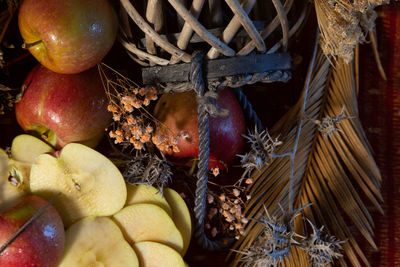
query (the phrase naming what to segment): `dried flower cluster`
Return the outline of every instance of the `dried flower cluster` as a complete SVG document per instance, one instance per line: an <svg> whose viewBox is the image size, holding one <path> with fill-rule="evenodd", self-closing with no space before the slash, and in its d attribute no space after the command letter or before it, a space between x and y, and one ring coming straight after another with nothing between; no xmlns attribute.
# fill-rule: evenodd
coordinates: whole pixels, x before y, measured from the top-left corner
<svg viewBox="0 0 400 267"><path fill-rule="evenodd" d="M336 59L338 57L344 59L346 63L350 62L353 57L353 53L355 45L365 41L365 35L374 28L374 22L376 18L376 12L372 9L377 6L390 2L387 0L359 0L355 1L349 0L314 0L319 27L321 32L320 45L326 55L331 55Z"/></svg>
<svg viewBox="0 0 400 267"><path fill-rule="evenodd" d="M210 208L209 208L205 224L205 228L210 231L212 237L214 237L220 233L224 235L234 235L236 239L238 239L245 234L244 228L248 220L244 216L243 212L244 208L244 203L243 198L250 199L250 195L246 195L243 188L235 187L232 189L222 186L223 192L219 194L209 190L207 196L207 202Z"/></svg>
<svg viewBox="0 0 400 267"><path fill-rule="evenodd" d="M161 192L163 192L163 188L167 186L170 181L172 176L172 172L168 163L164 157L159 157L156 155L151 155L148 153L143 153L137 150L134 158L124 163L122 174L127 182L133 184L149 184L157 188Z"/></svg>
<svg viewBox="0 0 400 267"><path fill-rule="evenodd" d="M150 105L151 101L158 100L157 91L155 87L146 88L140 87L132 81L103 64L98 66L104 86L109 100L108 111L112 112L114 121L113 128L108 135L113 139L116 144L121 144L126 147L131 146L136 150L140 150L144 149L146 143L151 142L162 151L179 151L177 144L177 139L164 136L154 135L155 120L145 108Z"/></svg>
<svg viewBox="0 0 400 267"><path fill-rule="evenodd" d="M321 230L319 230L308 220L313 229L313 233L307 237L303 237L295 232L293 224L294 219L299 213L303 209L309 205L307 205L295 211L293 214L289 215L282 210L283 214L279 220L277 216L270 216L266 208L264 206L266 215L254 220L263 225L263 231L248 248L243 251L235 251L244 255L241 260L259 267L276 266L283 263L284 259L289 257L291 247L296 246L307 252L312 266L321 267L333 262L333 260L343 256L339 251L343 241L339 241L334 238L326 235L322 235Z"/></svg>
<svg viewBox="0 0 400 267"><path fill-rule="evenodd" d="M245 169L241 179L239 181L241 182L245 177L247 185L248 184L252 183L251 178L246 178L251 176L253 170L260 170L262 166L267 166L271 163L274 156L274 152L276 147L283 143L276 138L275 141L269 134L267 130L263 130L260 134L256 127L253 133L249 131L249 134L244 136L250 144L250 151L244 155L238 155L241 159L241 167Z"/></svg>
<svg viewBox="0 0 400 267"><path fill-rule="evenodd" d="M339 131L342 131L338 128L338 124L343 120L354 118L353 117L345 115L345 108L343 105L343 107L340 114L336 116L333 117L327 116L322 119L322 121L317 120L313 120L314 123L318 125L318 129L322 134L323 132L324 137L330 137L334 134Z"/></svg>

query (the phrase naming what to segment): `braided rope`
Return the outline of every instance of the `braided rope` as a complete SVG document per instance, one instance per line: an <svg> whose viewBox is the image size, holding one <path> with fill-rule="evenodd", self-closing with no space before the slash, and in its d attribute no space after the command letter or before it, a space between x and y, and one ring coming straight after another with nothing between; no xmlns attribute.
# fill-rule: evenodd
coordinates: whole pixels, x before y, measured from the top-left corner
<svg viewBox="0 0 400 267"><path fill-rule="evenodd" d="M263 129L262 122L253 108L252 105L243 91L240 87L236 87L238 88L232 88L232 90L240 104L247 120L253 122L256 126L258 131L261 132Z"/></svg>
<svg viewBox="0 0 400 267"><path fill-rule="evenodd" d="M251 104L239 86L253 83L261 81L265 82L286 81L291 77L290 72L286 71L277 71L227 77L222 81L210 81L207 83L210 90L206 92L205 83L203 77L202 65L203 61L203 53L195 52L192 57L190 69L190 83L173 83L169 84L164 88L164 92L181 92L189 90L194 90L196 94L198 117L199 145L197 180L196 185L194 205L195 227L195 237L198 243L205 249L214 250L227 247L231 244L232 239L224 239L216 241L210 240L206 235L204 229L204 221L206 209L206 202L209 167L209 154L210 150L209 145L210 141L209 126L209 116L225 115L225 111L219 109L215 102L216 95L215 90L226 86L232 87L234 93L243 109L247 118L255 123L259 131L262 131L262 124Z"/></svg>
<svg viewBox="0 0 400 267"><path fill-rule="evenodd" d="M200 53L195 53L192 60L190 76L190 80L192 83L192 89L196 92L198 105L198 120L199 142L199 156L196 188L195 195L195 205L194 209L195 219L195 236L197 241L203 248L213 250L219 249L230 244L227 242L211 241L206 235L204 231L204 220L206 208L206 195L208 179L209 151L209 115L206 106L198 103L204 103L204 94L205 88L202 73L202 63L203 55Z"/></svg>

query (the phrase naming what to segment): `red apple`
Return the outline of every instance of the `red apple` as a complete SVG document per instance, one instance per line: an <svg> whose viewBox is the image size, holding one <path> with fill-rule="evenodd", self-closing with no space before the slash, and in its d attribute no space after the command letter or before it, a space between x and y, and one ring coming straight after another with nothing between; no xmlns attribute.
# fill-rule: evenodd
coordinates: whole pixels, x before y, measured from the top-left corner
<svg viewBox="0 0 400 267"><path fill-rule="evenodd" d="M24 83L25 89L21 101L16 104L15 108L17 121L24 130L33 132L45 139L51 144L60 148L71 142L80 142L92 147L97 145L104 133L106 128L111 121L111 115L107 110L108 101L97 69L94 68L84 72L76 74L58 74L38 64L30 73Z"/></svg>
<svg viewBox="0 0 400 267"><path fill-rule="evenodd" d="M48 267L57 266L61 258L64 248L65 236L64 227L61 218L54 207L49 206L44 213L32 222L0 255L0 266L15 267ZM8 239L44 206L47 204L47 201L37 196L31 195L23 198L18 204L8 211L0 214L0 245L4 244Z"/></svg>
<svg viewBox="0 0 400 267"><path fill-rule="evenodd" d="M197 104L195 94L192 90L187 92L171 94L164 94L157 103L154 112L155 117L161 122L161 128L157 130L157 135L166 135L169 137L177 137L179 152L167 152L172 158L181 162L189 162L198 156L198 148L199 142L197 112ZM245 133L245 119L241 108L236 98L229 88L225 88L219 92L216 102L220 107L229 111L229 116L224 116L210 117L210 158L209 169L217 167L221 170L224 169L232 163L238 153L240 153L245 140L241 135Z"/></svg>
<svg viewBox="0 0 400 267"><path fill-rule="evenodd" d="M68 74L81 72L94 66L101 61L111 48L116 38L118 25L116 16L110 3L106 0L86 0L82 1L72 0L24 0L20 7L18 21L20 32L24 40L26 46L34 57L42 64L48 68L56 72Z"/></svg>

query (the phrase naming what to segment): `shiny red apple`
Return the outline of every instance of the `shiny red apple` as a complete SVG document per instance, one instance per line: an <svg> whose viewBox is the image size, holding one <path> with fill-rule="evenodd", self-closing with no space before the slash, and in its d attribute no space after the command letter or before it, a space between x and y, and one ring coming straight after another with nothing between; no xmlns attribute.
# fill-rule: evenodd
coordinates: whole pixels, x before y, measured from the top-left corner
<svg viewBox="0 0 400 267"><path fill-rule="evenodd" d="M111 48L116 38L118 26L117 18L113 9L108 0L23 0L20 7L18 21L20 32L24 40L26 46L34 57L42 64L53 71L61 73L77 73L88 69L94 66L101 61Z"/></svg>
<svg viewBox="0 0 400 267"><path fill-rule="evenodd" d="M56 267L60 261L64 249L65 237L64 227L61 218L55 208L50 205L47 209L24 230L0 255L0 266L15 267ZM31 195L25 197L15 206L8 211L0 214L0 245L2 245L16 232L32 217L43 207L47 204L47 201L37 196Z"/></svg>
<svg viewBox="0 0 400 267"><path fill-rule="evenodd" d="M43 138L49 143L56 147L60 148L71 142L77 142L85 144L92 147L96 146L104 134L106 128L111 121L111 115L107 110L108 100L103 87L97 68L93 68L87 71L76 74L62 74L56 73L42 66L38 65L29 74L24 83L25 89L21 101L17 103L15 107L16 117L19 124L25 131L33 133Z"/></svg>
<svg viewBox="0 0 400 267"><path fill-rule="evenodd" d="M166 152L176 164L183 163L190 164L198 155L199 136L198 132L197 105L195 94L192 90L187 92L171 94L164 94L157 103L154 112L155 117L161 122L160 127L157 131L157 135L161 136L165 135L169 137L177 137L179 152ZM235 96L229 88L225 88L219 92L216 102L218 106L229 111L229 116L224 116L210 117L210 157L209 169L217 167L221 170L224 169L232 163L236 157L236 154L240 153L245 141L242 136L245 132L245 119L241 108Z"/></svg>

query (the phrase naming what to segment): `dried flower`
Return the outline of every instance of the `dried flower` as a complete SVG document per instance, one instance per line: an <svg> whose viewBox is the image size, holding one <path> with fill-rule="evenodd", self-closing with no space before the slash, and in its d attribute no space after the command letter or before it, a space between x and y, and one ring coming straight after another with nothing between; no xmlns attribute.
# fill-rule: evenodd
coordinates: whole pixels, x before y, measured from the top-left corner
<svg viewBox="0 0 400 267"><path fill-rule="evenodd" d="M212 173L215 177L219 175L220 172L218 167L213 168L211 169Z"/></svg>

